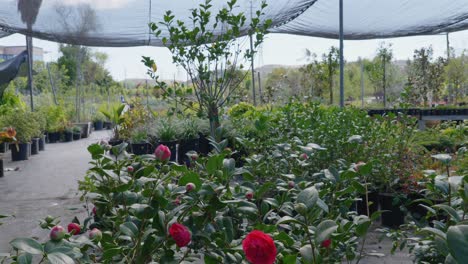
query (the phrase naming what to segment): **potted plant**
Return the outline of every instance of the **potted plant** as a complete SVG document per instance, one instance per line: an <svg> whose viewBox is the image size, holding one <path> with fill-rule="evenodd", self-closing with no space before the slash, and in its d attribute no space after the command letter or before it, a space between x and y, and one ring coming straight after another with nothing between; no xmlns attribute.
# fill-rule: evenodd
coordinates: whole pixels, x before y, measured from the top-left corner
<svg viewBox="0 0 468 264"><path fill-rule="evenodd" d="M110 145L118 145L122 143L123 141L120 136L120 131L125 120L124 116L125 104L114 105L109 111L103 109L99 111L110 121L110 122L114 124L113 132L113 136L109 142Z"/></svg>
<svg viewBox="0 0 468 264"><path fill-rule="evenodd" d="M181 130L180 137L178 163L184 163L188 158L186 154L191 151L199 152L199 129L197 120L192 118L182 120L181 125Z"/></svg>
<svg viewBox="0 0 468 264"><path fill-rule="evenodd" d="M130 141L131 141L131 145L132 153L136 155L140 155L149 154L151 151L150 144L148 141L148 135L145 129L137 129L132 133Z"/></svg>
<svg viewBox="0 0 468 264"><path fill-rule="evenodd" d="M60 141L60 137L61 133L65 128L67 121L65 111L63 107L59 105L53 106L47 106L44 110L46 113L46 120L47 120L46 124L47 138L49 143L55 143Z"/></svg>
<svg viewBox="0 0 468 264"><path fill-rule="evenodd" d="M173 161L177 160L176 159L177 145L177 128L174 121L168 118L162 118L158 120L158 121L156 129L157 137L159 140L159 144L163 144L169 148L171 152L171 156L170 160Z"/></svg>
<svg viewBox="0 0 468 264"><path fill-rule="evenodd" d="M73 136L73 140L80 140L81 138L81 131L82 133L81 127L77 126L75 126L72 128Z"/></svg>
<svg viewBox="0 0 468 264"><path fill-rule="evenodd" d="M45 149L46 134L47 126L47 122L46 113L41 109L38 111L34 112L35 116L36 119L39 125L40 131L40 133L36 136L39 138L38 145L38 150L40 151L44 151Z"/></svg>
<svg viewBox="0 0 468 264"><path fill-rule="evenodd" d="M103 128L105 117L102 112L96 112L96 113L93 118L93 122L95 131L98 131L103 129Z"/></svg>
<svg viewBox="0 0 468 264"><path fill-rule="evenodd" d="M6 128L2 131L0 131L0 144L5 143L12 143L16 142L16 132L14 128L8 127L10 128ZM3 160L3 155L4 154L0 153L0 177L3 177L4 175Z"/></svg>
<svg viewBox="0 0 468 264"><path fill-rule="evenodd" d="M69 126L67 126L64 131L63 134L64 143L65 142L69 142L73 141L73 127Z"/></svg>
<svg viewBox="0 0 468 264"><path fill-rule="evenodd" d="M4 116L2 122L6 126L14 128L16 131L16 138L18 143L11 148L12 157L12 161L16 161L27 160L30 153L30 147L32 138L39 133L40 129L38 123L31 112L23 110L19 110Z"/></svg>

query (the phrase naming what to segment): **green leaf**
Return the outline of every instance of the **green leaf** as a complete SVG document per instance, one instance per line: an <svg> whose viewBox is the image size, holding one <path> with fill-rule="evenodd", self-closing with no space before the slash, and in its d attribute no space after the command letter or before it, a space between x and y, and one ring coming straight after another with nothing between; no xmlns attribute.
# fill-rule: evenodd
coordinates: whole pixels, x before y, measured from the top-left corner
<svg viewBox="0 0 468 264"><path fill-rule="evenodd" d="M303 225L303 223L296 219L289 216L285 216L281 218L277 221L276 225L291 223L292 221L292 223L296 223L302 225Z"/></svg>
<svg viewBox="0 0 468 264"><path fill-rule="evenodd" d="M448 229L447 234L447 242L449 250L453 258L459 263L468 263L468 254L466 253L468 248L468 225L459 225L457 226L452 226Z"/></svg>
<svg viewBox="0 0 468 264"><path fill-rule="evenodd" d="M316 229L316 235L315 239L318 244L329 238L330 238L331 234L335 232L337 230L338 226L335 221L331 220L325 220L318 224L318 225Z"/></svg>
<svg viewBox="0 0 468 264"><path fill-rule="evenodd" d="M303 263L312 263L314 262L312 249L311 245L306 245L302 247L301 246L300 250L299 250L302 257Z"/></svg>
<svg viewBox="0 0 468 264"><path fill-rule="evenodd" d="M447 205L442 204L438 204L433 206L435 208L440 209L446 212L457 222L461 221L461 218L457 212L451 207Z"/></svg>
<svg viewBox="0 0 468 264"><path fill-rule="evenodd" d="M74 260L72 258L65 254L60 252L54 252L47 255L47 258L51 264L75 264Z"/></svg>
<svg viewBox="0 0 468 264"><path fill-rule="evenodd" d="M311 209L316 204L318 197L318 192L315 187L310 187L308 188L303 190L298 194L296 202L299 203L303 203L306 205L308 209Z"/></svg>
<svg viewBox="0 0 468 264"><path fill-rule="evenodd" d="M133 238L138 234L138 229L136 225L132 222L127 222L125 223L120 225L120 231L126 235L127 235Z"/></svg>
<svg viewBox="0 0 468 264"><path fill-rule="evenodd" d="M30 238L17 238L10 242L11 246L16 249L32 254L42 254L43 252L43 248L41 244L35 240L34 240Z"/></svg>
<svg viewBox="0 0 468 264"><path fill-rule="evenodd" d="M32 256L33 258L32 254L26 252L24 253L23 253L19 255L17 260L18 264L31 264L32 262Z"/></svg>
<svg viewBox="0 0 468 264"><path fill-rule="evenodd" d="M446 234L441 230L435 228L429 227L425 227L421 229L421 232L428 232L435 235L440 237L441 238L446 239Z"/></svg>
<svg viewBox="0 0 468 264"><path fill-rule="evenodd" d="M297 254L293 254L291 255L285 255L283 258L283 264L296 264L297 260Z"/></svg>
<svg viewBox="0 0 468 264"><path fill-rule="evenodd" d="M286 233L283 231L282 231L274 237L275 239L275 240L283 242L283 244L284 244L289 247L293 245L294 244L294 240Z"/></svg>

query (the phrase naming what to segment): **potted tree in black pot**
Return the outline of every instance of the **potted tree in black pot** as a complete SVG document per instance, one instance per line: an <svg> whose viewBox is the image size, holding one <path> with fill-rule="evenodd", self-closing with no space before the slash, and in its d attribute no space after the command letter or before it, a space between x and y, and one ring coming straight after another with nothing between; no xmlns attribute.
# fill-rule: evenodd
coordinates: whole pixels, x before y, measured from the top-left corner
<svg viewBox="0 0 468 264"><path fill-rule="evenodd" d="M156 124L156 129L157 137L159 140L159 144L163 144L169 148L171 152L171 156L170 161L174 161L176 160L177 152L177 138L178 132L177 128L176 123L174 120L167 118L160 118Z"/></svg>
<svg viewBox="0 0 468 264"><path fill-rule="evenodd" d="M37 136L38 140L38 150L40 151L44 151L45 149L46 138L47 122L46 112L41 108L38 111L34 112L35 118L39 124L40 132Z"/></svg>
<svg viewBox="0 0 468 264"><path fill-rule="evenodd" d="M199 153L199 129L197 120L192 118L188 118L180 122L181 131L180 134L178 162L184 164L188 159L187 153L193 151Z"/></svg>

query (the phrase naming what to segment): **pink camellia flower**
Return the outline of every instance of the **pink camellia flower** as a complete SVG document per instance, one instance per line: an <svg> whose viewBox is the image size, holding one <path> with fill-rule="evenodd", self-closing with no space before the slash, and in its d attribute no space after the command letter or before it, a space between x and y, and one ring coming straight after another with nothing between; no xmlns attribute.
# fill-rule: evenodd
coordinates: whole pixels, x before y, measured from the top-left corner
<svg viewBox="0 0 468 264"><path fill-rule="evenodd" d="M243 250L245 254L248 261L253 264L273 264L276 258L277 250L273 240L270 236L258 230L254 230L248 234L242 243Z"/></svg>
<svg viewBox="0 0 468 264"><path fill-rule="evenodd" d="M186 191L189 192L190 192L196 188L196 185L193 183L187 183L186 186Z"/></svg>
<svg viewBox="0 0 468 264"><path fill-rule="evenodd" d="M309 159L308 158L308 155L306 153L302 153L300 156L300 159L305 160Z"/></svg>
<svg viewBox="0 0 468 264"><path fill-rule="evenodd" d="M80 225L79 225L75 223L70 223L67 228L69 233L73 235L77 235L81 232L81 228Z"/></svg>
<svg viewBox="0 0 468 264"><path fill-rule="evenodd" d="M250 200L253 199L254 194L251 192L247 192L245 196L246 198L246 199Z"/></svg>
<svg viewBox="0 0 468 264"><path fill-rule="evenodd" d="M177 246L180 247L184 247L188 245L190 243L191 239L191 234L189 230L186 226L183 225L178 223L175 223L170 226L169 231L170 236L175 240Z"/></svg>
<svg viewBox="0 0 468 264"><path fill-rule="evenodd" d="M331 242L331 239L328 239L324 240L321 244L321 246L325 248L329 248L331 244L332 240Z"/></svg>
<svg viewBox="0 0 468 264"><path fill-rule="evenodd" d="M170 149L166 146L162 144L155 149L155 150L154 154L158 160L162 161L166 161L170 159L171 155L171 153Z"/></svg>
<svg viewBox="0 0 468 264"><path fill-rule="evenodd" d="M127 169L128 172L131 173L134 171L134 167L132 166L128 166Z"/></svg>
<svg viewBox="0 0 468 264"><path fill-rule="evenodd" d="M102 238L102 233L99 229L95 228L93 228L89 233L89 238L94 241L97 242L99 242Z"/></svg>
<svg viewBox="0 0 468 264"><path fill-rule="evenodd" d="M66 234L65 230L62 226L58 225L52 228L50 234L50 239L54 241L59 241L64 238L65 234Z"/></svg>
<svg viewBox="0 0 468 264"><path fill-rule="evenodd" d="M92 210L92 214L95 215L97 215L97 209L95 206Z"/></svg>

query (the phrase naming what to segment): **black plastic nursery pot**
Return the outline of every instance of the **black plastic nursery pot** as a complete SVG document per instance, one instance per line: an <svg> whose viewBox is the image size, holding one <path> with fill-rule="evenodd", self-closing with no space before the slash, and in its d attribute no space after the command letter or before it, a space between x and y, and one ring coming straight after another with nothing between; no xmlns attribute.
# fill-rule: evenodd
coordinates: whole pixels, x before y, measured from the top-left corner
<svg viewBox="0 0 468 264"><path fill-rule="evenodd" d="M0 153L6 153L8 151L9 147L8 143L4 142L2 143L0 143Z"/></svg>
<svg viewBox="0 0 468 264"><path fill-rule="evenodd" d="M0 158L0 178L3 177L4 177L4 164L3 166L4 162L3 164L3 159Z"/></svg>
<svg viewBox="0 0 468 264"><path fill-rule="evenodd" d="M400 208L402 202L395 202L396 194L386 193L379 193L380 210L384 211L381 216L381 221L382 225L387 227L396 228L403 224L404 224L404 217L405 217L404 213Z"/></svg>
<svg viewBox="0 0 468 264"><path fill-rule="evenodd" d="M204 155L207 155L212 149L212 147L209 140L208 140L207 136L200 133L199 136L199 152Z"/></svg>
<svg viewBox="0 0 468 264"><path fill-rule="evenodd" d="M95 121L94 123L94 127L95 131L98 131L103 129L104 122L102 121Z"/></svg>
<svg viewBox="0 0 468 264"><path fill-rule="evenodd" d="M31 155L35 155L39 154L39 144L40 138L33 138L31 144Z"/></svg>
<svg viewBox="0 0 468 264"><path fill-rule="evenodd" d="M80 140L81 138L81 133L73 133L73 140Z"/></svg>
<svg viewBox="0 0 468 264"><path fill-rule="evenodd" d="M158 143L166 146L170 149L171 153L170 161L176 161L177 153L177 141L161 141Z"/></svg>
<svg viewBox="0 0 468 264"><path fill-rule="evenodd" d="M61 133L59 132L48 132L48 137L47 135L48 141L48 143L56 143L60 141L60 137Z"/></svg>
<svg viewBox="0 0 468 264"><path fill-rule="evenodd" d="M11 153L12 161L17 161L28 160L29 155L30 151L30 143L20 143L12 145L11 149Z"/></svg>
<svg viewBox="0 0 468 264"><path fill-rule="evenodd" d="M108 142L110 144L108 145L115 146L119 145L123 143L123 140L117 139L113 139Z"/></svg>
<svg viewBox="0 0 468 264"><path fill-rule="evenodd" d="M369 210L370 217L374 212L378 211L379 201L379 196L377 192L368 192ZM365 195L360 196L361 200L356 202L356 210L359 215L367 215L367 206L368 206Z"/></svg>
<svg viewBox="0 0 468 264"><path fill-rule="evenodd" d="M136 155L143 155L151 153L151 146L149 143L145 142L143 143L132 143L131 145L132 153Z"/></svg>
<svg viewBox="0 0 468 264"><path fill-rule="evenodd" d="M73 132L65 131L63 134L64 138L64 142L69 142L73 141Z"/></svg>
<svg viewBox="0 0 468 264"><path fill-rule="evenodd" d="M179 149L178 162L182 164L189 160L189 159L186 154L191 151L200 152L199 143L199 138L195 138L197 139L183 140L179 143Z"/></svg>
<svg viewBox="0 0 468 264"><path fill-rule="evenodd" d="M43 135L43 136L39 138L39 151L44 151L45 149L46 139L46 135Z"/></svg>
<svg viewBox="0 0 468 264"><path fill-rule="evenodd" d="M103 127L108 130L112 129L112 123L107 121L106 120L103 124Z"/></svg>

